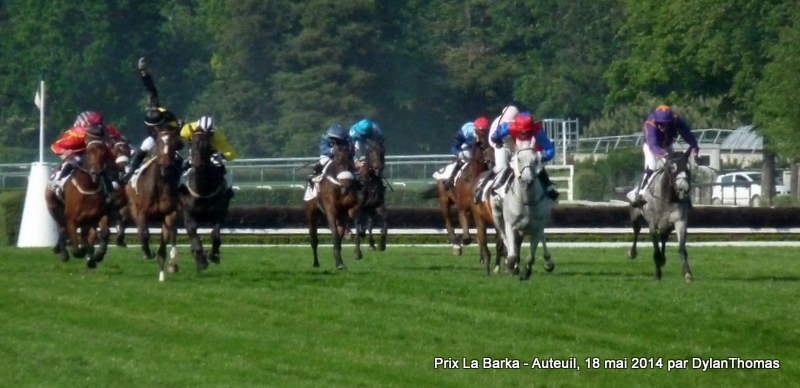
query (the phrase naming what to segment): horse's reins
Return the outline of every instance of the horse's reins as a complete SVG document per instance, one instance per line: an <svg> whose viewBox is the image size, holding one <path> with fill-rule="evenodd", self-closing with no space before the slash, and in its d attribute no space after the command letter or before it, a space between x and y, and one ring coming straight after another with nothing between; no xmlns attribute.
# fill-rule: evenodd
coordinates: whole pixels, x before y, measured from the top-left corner
<svg viewBox="0 0 800 388"><path fill-rule="evenodd" d="M513 185L517 184L517 179L514 179L511 184L510 190L513 198L519 203L523 205L530 206L537 205L543 201L546 195L546 191L544 186L542 182L535 176L537 175L532 173L534 177L534 181L538 182L542 187L542 194L536 199L532 202L526 202L524 198L520 198L514 191L514 187ZM536 152L535 149L528 147L530 148L522 148L517 150L516 153L518 154L523 151ZM525 169L529 169L532 167L530 165L526 165L520 169L520 176Z"/></svg>
<svg viewBox="0 0 800 388"><path fill-rule="evenodd" d="M103 187L102 184L98 184L97 189L93 190L87 190L83 188L77 183L75 179L70 179L70 181L77 190L83 195L94 195L101 191ZM79 165L73 166L83 172L89 175L92 179L94 181L96 175L100 173L94 173ZM106 143L101 140L92 140L86 144L85 150L88 150L92 145L99 144L106 147Z"/></svg>

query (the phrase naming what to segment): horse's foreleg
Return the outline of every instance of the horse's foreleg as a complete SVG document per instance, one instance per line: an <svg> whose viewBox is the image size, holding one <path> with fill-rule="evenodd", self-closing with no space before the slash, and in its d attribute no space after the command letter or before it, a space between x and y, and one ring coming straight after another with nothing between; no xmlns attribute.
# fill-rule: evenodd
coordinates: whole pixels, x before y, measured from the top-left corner
<svg viewBox="0 0 800 388"><path fill-rule="evenodd" d="M658 233L652 227L650 233L654 252L653 256L655 267L654 278L657 280L661 280L662 275L661 264L663 260L663 254L660 249L660 238Z"/></svg>
<svg viewBox="0 0 800 388"><path fill-rule="evenodd" d="M381 232L378 248L379 251L385 251L387 242L388 227L387 223L388 213L385 203L378 207L377 213L380 218L381 222Z"/></svg>
<svg viewBox="0 0 800 388"><path fill-rule="evenodd" d="M443 193L440 188L439 195L439 207L445 223L445 227L448 235L448 241L452 246L452 248L454 255L459 256L462 254L462 247L456 238L452 221L450 217L450 207L448 206L449 200L446 193Z"/></svg>
<svg viewBox="0 0 800 388"><path fill-rule="evenodd" d="M530 251L526 261L526 267L520 276L520 280L528 280L532 273L532 269L535 262L537 248L540 242L544 244L544 232L543 228L534 228L530 237ZM545 247L545 258L546 256L545 268L547 268L548 262L551 266L553 265L549 258L549 254ZM551 268L548 272L552 271L552 268ZM543 246L547 246L543 244Z"/></svg>
<svg viewBox="0 0 800 388"><path fill-rule="evenodd" d="M550 272L554 270L555 266L554 262L553 262L548 248L546 242L546 235L544 234L544 230L542 230L541 240L540 240L543 250L543 254L545 262L544 263L544 267L545 271Z"/></svg>
<svg viewBox="0 0 800 388"><path fill-rule="evenodd" d="M135 220L140 241L142 254L144 259L152 259L154 256L151 251L149 245L149 241L150 235L148 227L147 222L146 214L143 212L135 215Z"/></svg>
<svg viewBox="0 0 800 388"><path fill-rule="evenodd" d="M335 262L337 269L345 269L345 267L341 255L341 248L343 233L340 233L344 226L345 225L337 225L337 217L329 210L327 214L326 213L328 224L332 234L334 256ZM331 209L334 207L327 207L327 209Z"/></svg>
<svg viewBox="0 0 800 388"><path fill-rule="evenodd" d="M630 259L634 259L638 256L637 249L638 238L642 227L640 219L637 217L632 218L633 239L633 243L628 252L628 256Z"/></svg>
<svg viewBox="0 0 800 388"><path fill-rule="evenodd" d="M354 256L355 260L360 260L364 257L360 246L361 244L361 238L362 238L360 233L356 233L353 240L354 244ZM337 231L340 236L344 236L346 229L345 227L347 223L349 214L345 213L339 217L338 216ZM353 219L356 224L360 223L361 212L355 214L355 216Z"/></svg>
<svg viewBox="0 0 800 388"><path fill-rule="evenodd" d="M505 248L504 240L502 237L502 233L495 227L495 246L496 252L495 265L493 270L495 273L499 273L501 262L501 258L507 256L507 252L504 252Z"/></svg>
<svg viewBox="0 0 800 388"><path fill-rule="evenodd" d="M688 259L688 252L686 248L687 236L687 221L679 221L675 223L675 230L677 235L678 241L678 250L682 263L682 270L684 278L687 282L693 281L693 277L689 266Z"/></svg>
<svg viewBox="0 0 800 388"><path fill-rule="evenodd" d="M94 245L97 238L96 233L96 225L89 226L83 225L85 226L81 226L81 243L82 249L88 261L91 261L91 258L94 253Z"/></svg>
<svg viewBox="0 0 800 388"><path fill-rule="evenodd" d="M318 254L318 228L316 216L315 211L313 204L306 204L306 215L309 234L309 238L311 247L313 252L313 256L314 260L313 265L315 268L319 267Z"/></svg>
<svg viewBox="0 0 800 388"><path fill-rule="evenodd" d="M519 273L518 263L519 259L519 252L521 244L521 237L518 232L514 230L510 222L505 225L505 238L506 248L508 251L508 257L506 261L507 269L509 272L515 275Z"/></svg>
<svg viewBox="0 0 800 388"><path fill-rule="evenodd" d="M196 267L198 271L202 271L208 267L208 262L204 254L202 243L197 231L198 227L197 221L186 211L184 214L184 221L186 232L190 240L191 251L196 263Z"/></svg>
<svg viewBox="0 0 800 388"><path fill-rule="evenodd" d="M469 221L467 215L468 209L460 208L457 205L458 216L460 225L462 230L461 239L461 243L466 246L471 244L471 238L469 225Z"/></svg>
<svg viewBox="0 0 800 388"><path fill-rule="evenodd" d="M476 228L476 238L479 249L480 262L485 264L487 275L491 275L491 256L488 247L486 233L486 224L479 212L473 211L473 218Z"/></svg>
<svg viewBox="0 0 800 388"><path fill-rule="evenodd" d="M211 244L211 249L207 255L207 259L213 263L218 265L220 262L220 256L221 236L220 231L221 227L221 223L218 222L213 225L210 236L212 241Z"/></svg>
<svg viewBox="0 0 800 388"><path fill-rule="evenodd" d="M68 236L71 249L72 256L79 258L83 258L85 255L85 250L80 246L81 240L80 236L78 232L78 227L75 222L71 220L67 220L66 225L66 229Z"/></svg>
<svg viewBox="0 0 800 388"><path fill-rule="evenodd" d="M366 225L365 227L368 234L369 248L370 252L376 250L375 242L372 229L373 229L373 223L375 215L374 210L365 215L366 221Z"/></svg>
<svg viewBox="0 0 800 388"><path fill-rule="evenodd" d="M125 229L128 219L129 221L128 211L127 207L123 207L117 211L119 212L117 225L117 235L115 243L119 247L127 247L125 240L126 235L125 233Z"/></svg>
<svg viewBox="0 0 800 388"><path fill-rule="evenodd" d="M97 250L92 256L92 260L97 263L103 261L108 249L108 245L110 237L110 231L109 220L108 216L103 216L100 220L98 224L99 229L98 240L99 244Z"/></svg>

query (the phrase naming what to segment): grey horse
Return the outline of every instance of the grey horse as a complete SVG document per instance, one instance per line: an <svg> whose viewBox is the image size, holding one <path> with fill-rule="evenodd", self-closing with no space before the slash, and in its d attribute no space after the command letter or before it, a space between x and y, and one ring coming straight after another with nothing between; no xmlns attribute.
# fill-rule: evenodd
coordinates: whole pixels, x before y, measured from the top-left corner
<svg viewBox="0 0 800 388"><path fill-rule="evenodd" d="M676 232L678 240L678 251L681 259L684 279L688 282L693 280L688 261L688 255L686 247L688 217L691 206L690 192L691 188L691 173L689 159L691 150L684 153L672 153L665 161L664 165L655 172L649 185L645 190L643 196L647 203L641 208L631 208L631 217L634 235L633 244L628 252L628 257L632 259L637 258L637 245L638 237L642 227L645 222L649 226L654 252L655 273L654 278L659 281L662 276L662 268L666 261L665 253L666 243L672 231Z"/></svg>
<svg viewBox="0 0 800 388"><path fill-rule="evenodd" d="M552 272L555 267L545 242L544 229L550 218L552 200L547 197L545 187L537 177L539 170L543 167L540 156L531 146L517 150L510 164L514 171L514 177L505 198L492 194L490 198L494 222L506 245L508 253L507 268L513 274L519 273L518 263L522 243L525 235L531 235L530 248L525 271L520 274L520 280L526 280L530 278L537 248L540 242L543 246L545 263L544 267L547 272Z"/></svg>

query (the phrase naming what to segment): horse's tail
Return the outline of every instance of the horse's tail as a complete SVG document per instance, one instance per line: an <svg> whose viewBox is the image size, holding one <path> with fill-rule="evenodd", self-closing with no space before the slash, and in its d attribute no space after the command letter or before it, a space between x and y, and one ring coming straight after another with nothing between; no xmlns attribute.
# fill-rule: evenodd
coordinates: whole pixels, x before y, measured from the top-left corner
<svg viewBox="0 0 800 388"><path fill-rule="evenodd" d="M436 199L439 197L438 192L438 186L436 185L430 185L430 187L429 187L420 193L420 198L428 200L429 199Z"/></svg>

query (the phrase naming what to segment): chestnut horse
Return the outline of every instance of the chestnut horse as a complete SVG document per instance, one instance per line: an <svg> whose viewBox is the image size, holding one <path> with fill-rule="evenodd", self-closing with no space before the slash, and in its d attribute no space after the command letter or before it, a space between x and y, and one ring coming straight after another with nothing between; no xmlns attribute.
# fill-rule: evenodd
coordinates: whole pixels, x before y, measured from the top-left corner
<svg viewBox="0 0 800 388"><path fill-rule="evenodd" d="M181 207L186 230L191 242L191 249L198 270L205 270L208 266L208 260L218 265L220 261L220 228L226 217L233 192L228 186L225 177L225 165L212 163L213 150L210 143L210 137L214 135L204 130L192 128L190 159L191 168L187 172L185 182L179 188ZM211 250L204 253L202 243L197 231L200 222L212 225L211 236ZM176 271L178 266L176 261L174 267Z"/></svg>
<svg viewBox="0 0 800 388"><path fill-rule="evenodd" d="M159 269L159 281L165 281L166 244L171 240L172 246L170 253L173 262L178 254L175 246L177 213L179 201L178 196L178 188L180 177L180 167L175 162L175 153L183 146L178 131L165 129L157 132L155 137L156 145L154 149L156 155L142 165L138 178L129 182L125 188L131 216L137 226L143 256L148 259L154 258L149 246L149 236L148 221L161 221L161 241L157 253ZM176 271L171 262L171 272Z"/></svg>
<svg viewBox="0 0 800 388"><path fill-rule="evenodd" d="M341 256L341 244L348 222L358 220L358 205L359 199L357 183L353 174L354 166L349 147L340 143L333 143L333 158L325 168L319 184L316 197L305 202L305 212L314 259L313 267L319 267L317 247L318 247L318 216L324 213L333 237L334 256L337 269L346 269ZM355 245L354 256L356 260L360 260L362 256L359 233L355 233L354 239Z"/></svg>
<svg viewBox="0 0 800 388"><path fill-rule="evenodd" d="M480 253L480 262L486 265L487 275L491 275L491 255L488 248L486 229L489 225L495 229L495 260L494 273L499 272L501 257L505 256L505 245L501 234L496 228L491 208L486 200L474 204L474 193L482 180L487 178L494 161L494 148L489 145L488 136L484 134L476 133L476 141L472 148L472 159L468 168L468 176L475 177L468 182L465 180L459 183L467 187L463 188L470 194L470 213L472 214L476 229L476 238Z"/></svg>
<svg viewBox="0 0 800 388"><path fill-rule="evenodd" d="M383 181L383 172L385 164L385 150L381 142L370 140L367 146L366 161L359 166L359 179L360 183L359 198L359 219L356 223L356 233L363 238L368 231L369 239L369 250L376 250L375 242L372 231L374 219L380 216L381 228L381 234L377 250L382 251L386 250L387 229L387 211L385 203L385 197L386 187Z"/></svg>
<svg viewBox="0 0 800 388"><path fill-rule="evenodd" d="M58 241L53 250L64 262L70 258L66 248L68 238L72 255L77 258L87 257L87 269L92 270L104 259L110 234L108 216L111 207L104 202L108 191L114 189L105 187L101 176L110 165L109 152L106 144L103 140L87 135L86 139L87 143L80 165L76 165L74 171L64 184L63 195L63 203L56 195L54 191L46 189L45 196L49 212L57 224ZM94 250L99 237L99 246ZM98 225L100 229L99 235L97 231ZM81 229L79 238L78 228Z"/></svg>

